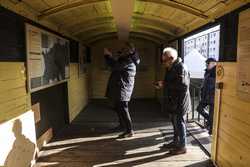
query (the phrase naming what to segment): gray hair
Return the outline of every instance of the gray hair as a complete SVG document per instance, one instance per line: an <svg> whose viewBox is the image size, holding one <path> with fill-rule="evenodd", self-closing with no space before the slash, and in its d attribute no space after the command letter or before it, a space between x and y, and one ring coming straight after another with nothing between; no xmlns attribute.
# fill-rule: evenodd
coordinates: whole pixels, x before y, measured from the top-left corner
<svg viewBox="0 0 250 167"><path fill-rule="evenodd" d="M163 54L168 53L175 61L177 59L178 55L178 54L177 50L171 47L166 47L165 49L164 47Z"/></svg>

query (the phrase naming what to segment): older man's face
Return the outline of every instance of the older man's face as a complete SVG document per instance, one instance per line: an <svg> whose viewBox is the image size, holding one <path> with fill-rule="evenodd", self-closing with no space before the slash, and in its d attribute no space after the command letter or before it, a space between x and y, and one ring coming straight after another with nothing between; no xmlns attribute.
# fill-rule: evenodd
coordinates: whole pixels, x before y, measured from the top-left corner
<svg viewBox="0 0 250 167"><path fill-rule="evenodd" d="M173 58L168 52L164 52L166 53L163 53L162 57L162 61L165 66L167 67L171 65Z"/></svg>

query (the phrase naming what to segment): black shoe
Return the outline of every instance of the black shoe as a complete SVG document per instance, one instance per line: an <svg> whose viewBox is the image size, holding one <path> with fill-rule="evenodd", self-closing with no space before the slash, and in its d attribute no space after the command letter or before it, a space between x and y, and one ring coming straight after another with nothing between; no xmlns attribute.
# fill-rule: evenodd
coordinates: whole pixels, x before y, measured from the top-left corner
<svg viewBox="0 0 250 167"><path fill-rule="evenodd" d="M129 138L134 136L134 132L132 131L130 132L125 132L119 135L118 138Z"/></svg>
<svg viewBox="0 0 250 167"><path fill-rule="evenodd" d="M185 154L187 151L186 147L180 147L178 148L177 146L177 148L170 150L169 154L174 155Z"/></svg>
<svg viewBox="0 0 250 167"><path fill-rule="evenodd" d="M178 146L174 143L176 142L171 141L173 142L163 144L160 148L165 149L170 149L175 148Z"/></svg>

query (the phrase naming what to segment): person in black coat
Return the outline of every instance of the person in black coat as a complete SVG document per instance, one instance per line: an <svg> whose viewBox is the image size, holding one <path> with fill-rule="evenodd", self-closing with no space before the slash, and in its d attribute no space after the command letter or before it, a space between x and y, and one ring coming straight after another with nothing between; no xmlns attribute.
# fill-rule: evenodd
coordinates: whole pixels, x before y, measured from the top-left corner
<svg viewBox="0 0 250 167"><path fill-rule="evenodd" d="M213 58L208 58L206 61L207 67L205 71L203 85L202 83L201 94L201 99L198 106L197 105L197 110L207 121L208 125L208 129L210 136L212 133L213 118L214 108L214 103L215 91L216 73L216 60ZM209 109L208 113L206 112L206 108L208 105Z"/></svg>
<svg viewBox="0 0 250 167"><path fill-rule="evenodd" d="M185 114L191 111L191 101L189 89L190 81L190 76L186 66L182 62L181 58L178 57L177 51L173 48L168 47L163 50L162 61L166 67L166 71L164 81L158 81L155 86L157 89L164 88L164 107L168 113L171 119L171 124L172 122L174 132L173 141L167 144L163 144L163 148L170 148L170 154L181 154L186 153L186 131L185 118Z"/></svg>
<svg viewBox="0 0 250 167"><path fill-rule="evenodd" d="M134 46L130 43L126 43L124 47L117 57L119 57L117 59L112 56L112 54L109 50L105 48L104 50L104 54L106 61L107 64L111 67L111 71L112 71L109 79L107 88L106 95L109 99L111 99L114 104L116 112L117 112L119 120L119 127L120 127L125 130L124 131L119 137L132 137L134 133L133 132L131 118L129 113L128 102L130 101L134 86L136 71L136 67L140 62L140 60L137 52Z"/></svg>

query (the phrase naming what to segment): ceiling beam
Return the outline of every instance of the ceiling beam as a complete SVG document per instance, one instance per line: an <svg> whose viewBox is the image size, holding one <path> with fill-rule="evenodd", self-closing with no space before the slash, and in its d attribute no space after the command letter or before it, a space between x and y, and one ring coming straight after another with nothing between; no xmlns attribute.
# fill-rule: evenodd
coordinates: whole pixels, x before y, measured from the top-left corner
<svg viewBox="0 0 250 167"><path fill-rule="evenodd" d="M82 35L79 34L78 37L83 40L89 40L97 36L108 33L117 33L117 30L113 29L96 29L96 31L88 31L84 33L86 34L81 33Z"/></svg>
<svg viewBox="0 0 250 167"><path fill-rule="evenodd" d="M165 40L164 36L162 36L156 33L147 31L145 30L131 30L132 33L137 33L146 34L150 36L154 37L158 39L162 39L160 40L163 41Z"/></svg>
<svg viewBox="0 0 250 167"><path fill-rule="evenodd" d="M109 22L102 22L94 24L88 24L81 26L83 27L77 27L79 28L72 31L71 32L72 35L76 35L86 31L90 31L90 30L99 28L104 27L109 27L113 29L116 28L114 22L113 22L107 21Z"/></svg>
<svg viewBox="0 0 250 167"><path fill-rule="evenodd" d="M97 37L91 37L93 38L89 40L85 40L84 42L89 44L92 43L93 43L99 40L103 40L109 38L119 39L118 38L117 32L113 32L111 33L106 33L99 35L95 36ZM150 36L146 34L137 33L133 32L135 33L130 33L129 38L138 38L146 40L153 42L157 44L161 44L162 41L157 38Z"/></svg>
<svg viewBox="0 0 250 167"><path fill-rule="evenodd" d="M82 34L85 34L87 36L91 36L93 34L100 32L107 32L105 31L117 32L116 28L106 27L97 27L97 28L86 31L83 32L78 34L77 36L82 36Z"/></svg>
<svg viewBox="0 0 250 167"><path fill-rule="evenodd" d="M86 41L84 42L90 45L93 45L93 43L100 42L98 41L113 39L114 40L118 40L118 35L114 35L112 36L105 36L98 38L95 39L90 41Z"/></svg>
<svg viewBox="0 0 250 167"><path fill-rule="evenodd" d="M139 38L137 39L143 40L141 39L146 40L157 44L161 44L162 43L158 40L148 36L142 35L136 34L138 35L134 34L129 36L131 37L130 38L134 39Z"/></svg>
<svg viewBox="0 0 250 167"><path fill-rule="evenodd" d="M146 34L142 32L130 32L130 36L133 37L134 36L138 36L152 39L155 41L159 41L156 43L161 43L165 40L160 39L157 37L153 36L149 34Z"/></svg>
<svg viewBox="0 0 250 167"><path fill-rule="evenodd" d="M9 1L15 4L15 5L22 2L22 0L11 0Z"/></svg>
<svg viewBox="0 0 250 167"><path fill-rule="evenodd" d="M71 24L65 25L64 26L65 29L69 29L71 30L76 29L82 25L85 25L94 24L98 22L115 21L114 20L112 16L94 16L96 17L92 17L85 19L77 19L77 20L75 23L72 19L70 23Z"/></svg>
<svg viewBox="0 0 250 167"><path fill-rule="evenodd" d="M163 27L168 27L170 25L182 31L185 31L189 29L183 24L179 23L176 21L168 20L170 19L160 17L154 16L147 14L140 14L136 13L133 15L133 19L138 20L144 20L150 22L152 22L152 24L157 23L162 24Z"/></svg>
<svg viewBox="0 0 250 167"><path fill-rule="evenodd" d="M93 27L86 30L81 31L76 34L74 34L74 36L78 36L79 34L83 34L83 33L87 34L91 34L88 32L95 32L99 31L100 32L104 30L110 30L117 31L115 27L111 27L106 25L101 25L99 26Z"/></svg>
<svg viewBox="0 0 250 167"><path fill-rule="evenodd" d="M179 2L175 0L139 0L137 1L146 2L155 3L168 6L176 9L180 10L189 14L191 14L202 19L209 19L209 17L203 13L204 12L200 10L186 4Z"/></svg>
<svg viewBox="0 0 250 167"><path fill-rule="evenodd" d="M80 1L71 2L62 4L48 9L41 12L41 13L38 17L39 19L43 19L52 15L53 15L70 10L75 8L84 7L82 6L92 5L98 3L108 1L106 0L78 0Z"/></svg>
<svg viewBox="0 0 250 167"><path fill-rule="evenodd" d="M109 33L106 33L99 35L95 37L92 37L92 39L84 41L87 43L93 43L99 40L108 39L106 38L111 38L118 39L118 36L116 31L115 33L113 32Z"/></svg>
<svg viewBox="0 0 250 167"><path fill-rule="evenodd" d="M168 34L161 32L157 30L145 27L141 27L137 29L133 29L130 31L140 31L138 32L143 31L144 32L151 33L153 35L158 36L160 38L164 39L168 39L176 37L177 36L172 36Z"/></svg>
<svg viewBox="0 0 250 167"><path fill-rule="evenodd" d="M165 29L160 27L147 24L143 24L143 22L139 24L137 23L132 25L132 28L137 29L142 29L140 28L144 29L143 28L154 30L166 35L168 35L176 37L177 35L177 34L171 31L166 28Z"/></svg>

